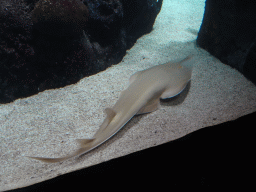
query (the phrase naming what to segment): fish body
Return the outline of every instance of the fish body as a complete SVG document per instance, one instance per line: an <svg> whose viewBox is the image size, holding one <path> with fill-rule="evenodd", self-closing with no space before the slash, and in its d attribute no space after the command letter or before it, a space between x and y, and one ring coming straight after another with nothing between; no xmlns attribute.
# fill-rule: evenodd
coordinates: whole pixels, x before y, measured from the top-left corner
<svg viewBox="0 0 256 192"><path fill-rule="evenodd" d="M121 92L120 96L113 108L106 108L105 111L107 116L97 132L94 135L92 139L79 139L77 140L80 145L80 148L72 154L65 157L59 158L29 157L31 158L50 163L59 162L78 155L86 153L98 146L107 140L120 130L134 115L152 112L158 108L160 104L160 98L164 99L173 97L179 94L184 89L191 78L193 64L194 62L194 56L189 56L181 61L173 63L172 61L161 65L155 66L145 70L137 72L130 77L128 88Z"/></svg>

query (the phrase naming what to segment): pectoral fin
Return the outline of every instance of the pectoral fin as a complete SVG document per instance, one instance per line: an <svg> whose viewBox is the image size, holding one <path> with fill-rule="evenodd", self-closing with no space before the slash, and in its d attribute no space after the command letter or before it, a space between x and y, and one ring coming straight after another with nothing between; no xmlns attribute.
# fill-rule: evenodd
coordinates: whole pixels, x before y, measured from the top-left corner
<svg viewBox="0 0 256 192"><path fill-rule="evenodd" d="M142 114L145 113L153 112L153 111L157 110L160 105L160 101L158 97L157 99L156 99L152 101L151 101L144 106L138 111L136 115Z"/></svg>
<svg viewBox="0 0 256 192"><path fill-rule="evenodd" d="M88 144L95 140L94 138L92 139L76 139L76 141L80 146L82 148L88 146Z"/></svg>
<svg viewBox="0 0 256 192"><path fill-rule="evenodd" d="M188 83L184 83L184 84L178 87L171 87L164 92L163 93L160 98L162 99L166 99L174 97L180 94L185 88L187 84Z"/></svg>

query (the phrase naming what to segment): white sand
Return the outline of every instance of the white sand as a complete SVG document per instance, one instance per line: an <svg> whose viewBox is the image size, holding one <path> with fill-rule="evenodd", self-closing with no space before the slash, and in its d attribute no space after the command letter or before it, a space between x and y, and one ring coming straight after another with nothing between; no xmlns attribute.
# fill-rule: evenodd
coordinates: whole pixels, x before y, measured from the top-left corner
<svg viewBox="0 0 256 192"><path fill-rule="evenodd" d="M0 122L1 126L0 133L0 191L7 190L29 185L46 180L70 172L90 166L137 151L174 140L194 131L209 126L232 120L242 116L256 111L256 87L235 70L213 58L204 51L195 50L193 41L197 38L187 31L188 28L199 31L204 11L204 0L164 0L162 10L157 18L154 29L151 33L140 38L133 48L129 50L121 63L91 77L82 79L77 84L58 89L45 91L29 98L17 100L11 104L0 105ZM105 108L113 106L117 100L121 91L126 88L129 77L137 71L172 60L184 57L191 53L196 54L198 58L193 70L192 81L185 91L175 100L162 103L161 108L155 112L135 117L119 132L107 142L89 153L66 161L62 163L48 164L26 158L22 155L53 157L63 156L75 150L77 146L74 140L78 138L90 138L97 131L105 116L103 112ZM158 134L153 134L156 129Z"/></svg>

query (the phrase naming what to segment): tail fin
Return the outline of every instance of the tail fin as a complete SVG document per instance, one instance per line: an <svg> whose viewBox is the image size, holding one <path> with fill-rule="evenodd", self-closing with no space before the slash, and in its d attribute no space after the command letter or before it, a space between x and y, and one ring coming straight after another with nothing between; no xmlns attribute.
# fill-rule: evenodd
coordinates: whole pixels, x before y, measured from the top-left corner
<svg viewBox="0 0 256 192"><path fill-rule="evenodd" d="M51 158L37 157L25 156L27 157L45 162L50 163L60 162L65 160L88 152L98 146L99 144L98 142L94 143L96 136L98 139L98 135L101 138L100 136L101 134L111 121L114 117L116 114L116 113L113 109L109 108L106 108L105 113L106 111L107 116L100 128L96 133L93 138L94 139L77 139L76 141L80 144L80 148L73 153L67 156L59 158Z"/></svg>
<svg viewBox="0 0 256 192"><path fill-rule="evenodd" d="M60 162L65 160L87 152L94 148L92 145L92 142L96 139L77 139L77 142L80 144L80 148L74 152L74 153L64 157L58 158L52 158L36 157L26 156L26 157L42 161L48 163L53 163Z"/></svg>

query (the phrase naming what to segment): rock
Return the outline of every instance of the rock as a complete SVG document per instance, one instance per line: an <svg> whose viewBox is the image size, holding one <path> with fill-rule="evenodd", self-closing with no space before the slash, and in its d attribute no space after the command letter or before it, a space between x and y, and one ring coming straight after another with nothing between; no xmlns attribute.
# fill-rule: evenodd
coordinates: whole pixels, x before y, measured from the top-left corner
<svg viewBox="0 0 256 192"><path fill-rule="evenodd" d="M202 24L198 35L197 42L199 46L203 48L226 64L230 65L230 66L235 68L251 79L255 84L256 69L255 60L253 59L255 54L256 30L255 19L256 21L256 16L255 12L256 6L252 1L247 1L233 0L235 1L225 0L221 1L207 0L206 3L204 16ZM248 59L248 54L250 56Z"/></svg>
<svg viewBox="0 0 256 192"><path fill-rule="evenodd" d="M148 33L152 30L155 19L160 11L161 9L162 1L164 0L139 0L141 1L135 0L122 0L123 4L123 6L127 8L128 9L124 9L124 14L123 27L127 33L126 35L129 40L127 42L127 46L130 48L136 40L138 38L143 35L143 34Z"/></svg>
<svg viewBox="0 0 256 192"><path fill-rule="evenodd" d="M0 2L0 63L1 67L0 74L0 103L4 103L13 101L18 98L27 97L47 89L58 88L78 82L83 77L92 75L120 62L125 54L127 49L131 48L139 37L151 30L157 15L161 9L162 1L148 0L134 0L129 2L122 0L97 0L93 1L85 0L48 0L30 1L26 0L16 1L9 1L5 0Z"/></svg>
<svg viewBox="0 0 256 192"><path fill-rule="evenodd" d="M32 19L34 26L40 33L53 35L58 37L63 36L68 36L81 34L89 15L87 7L83 3L82 1L78 0L41 0L36 3L34 8L32 12Z"/></svg>

